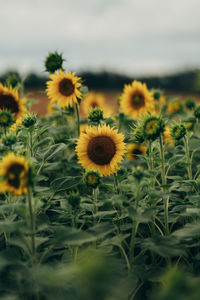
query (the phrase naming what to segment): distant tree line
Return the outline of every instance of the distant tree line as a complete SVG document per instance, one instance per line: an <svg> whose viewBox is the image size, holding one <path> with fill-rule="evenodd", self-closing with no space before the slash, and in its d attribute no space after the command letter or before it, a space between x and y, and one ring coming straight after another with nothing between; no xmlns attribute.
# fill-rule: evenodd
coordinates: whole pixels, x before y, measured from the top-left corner
<svg viewBox="0 0 200 300"><path fill-rule="evenodd" d="M94 72L86 71L79 74L84 80L84 84L87 85L90 90L122 90L124 85L130 83L134 80L139 80L147 83L148 88L156 88L173 91L178 91L196 93L200 92L200 70L192 70L164 76L143 77L135 76L132 77L127 75L104 71L96 73ZM40 90L44 90L46 86L46 82L49 78L45 75L41 75L34 73L29 73L26 77L22 78L18 72L14 71L9 71L0 76L0 81L4 83L7 77L10 73L16 73L19 79L24 81L24 86L26 90L34 90L32 89Z"/></svg>

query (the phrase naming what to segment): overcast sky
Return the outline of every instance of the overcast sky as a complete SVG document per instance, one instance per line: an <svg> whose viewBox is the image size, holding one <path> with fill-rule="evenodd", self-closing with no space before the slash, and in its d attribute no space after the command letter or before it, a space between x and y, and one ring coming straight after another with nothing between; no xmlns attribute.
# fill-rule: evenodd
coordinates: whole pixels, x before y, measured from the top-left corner
<svg viewBox="0 0 200 300"><path fill-rule="evenodd" d="M18 69L21 73L33 70L39 72L44 72L43 62L48 52L56 50L62 52L67 61L64 66L72 71L91 70L112 70L132 74L160 74L192 67L200 67L200 0L1 0L0 19L1 36L0 49L0 74L7 69Z"/></svg>

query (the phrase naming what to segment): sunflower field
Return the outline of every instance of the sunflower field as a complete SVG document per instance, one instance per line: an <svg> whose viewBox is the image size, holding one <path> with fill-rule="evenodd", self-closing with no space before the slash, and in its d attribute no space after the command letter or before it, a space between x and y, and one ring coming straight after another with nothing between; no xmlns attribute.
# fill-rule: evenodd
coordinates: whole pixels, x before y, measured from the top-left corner
<svg viewBox="0 0 200 300"><path fill-rule="evenodd" d="M175 96L167 96L160 90L151 89L145 83L134 80L131 84L125 85L113 108L102 93L88 90L84 83L84 79L63 68L63 57L56 52L49 54L45 61L45 67L49 75L45 92L49 100L45 118L33 113L31 107L34 101L28 98L23 87L23 82L17 80L15 76L10 75L4 84L0 83L0 299L9 300L62 300L66 299L75 300L196 300L200 300L200 107L195 99L191 97L182 100Z"/></svg>

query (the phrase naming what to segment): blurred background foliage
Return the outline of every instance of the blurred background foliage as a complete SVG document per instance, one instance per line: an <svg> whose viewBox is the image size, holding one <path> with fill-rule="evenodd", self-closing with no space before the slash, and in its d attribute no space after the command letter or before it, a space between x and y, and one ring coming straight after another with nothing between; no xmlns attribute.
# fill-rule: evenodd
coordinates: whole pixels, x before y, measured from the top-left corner
<svg viewBox="0 0 200 300"><path fill-rule="evenodd" d="M170 92L193 93L200 93L200 69L184 71L167 75L159 76L150 76L152 77L144 76L130 76L123 74L116 73L109 71L102 71L98 72L84 71L79 74L77 74L84 78L84 82L90 90L100 90L104 91L109 90L122 90L124 85L130 83L134 80L138 80L146 83L148 87L159 88ZM27 91L38 90L42 90L46 88L45 84L47 80L47 75L43 74L41 75L37 73L31 72L22 78L18 71L14 70L9 70L0 76L0 81L4 83L9 74L16 74L19 78L24 80L24 86Z"/></svg>

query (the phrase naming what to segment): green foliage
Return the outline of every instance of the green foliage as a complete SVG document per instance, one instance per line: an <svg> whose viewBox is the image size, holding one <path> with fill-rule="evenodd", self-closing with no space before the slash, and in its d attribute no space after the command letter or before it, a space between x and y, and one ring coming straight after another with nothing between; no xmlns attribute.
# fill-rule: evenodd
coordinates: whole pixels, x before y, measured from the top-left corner
<svg viewBox="0 0 200 300"><path fill-rule="evenodd" d="M78 162L75 150L77 142L77 127L74 109L66 110L57 106L54 113L44 118L37 116L28 116L17 129L15 133L1 132L0 158L12 151L17 155L24 155L29 162L30 167L27 177L28 193L16 196L9 193L0 193L0 295L2 299L35 299L45 300L64 299L79 300L85 299L92 300L122 300L127 299L141 300L199 299L200 224L200 127L189 110L173 133L176 137L174 146L168 145L166 141L162 145L165 123L174 129L177 124L172 125L166 111L159 117L148 115L143 122L136 122L121 113L115 116L112 126L118 127L125 134L125 142L142 141L147 148L147 155L138 155L138 160L132 161L125 159L114 176L101 177L96 170L85 171ZM183 134L184 139L178 138L177 132ZM155 128L146 126L150 121ZM189 129L186 123L193 123ZM85 87L82 92L88 93ZM109 123L112 119L104 121ZM154 97L159 98L158 93Z"/></svg>

